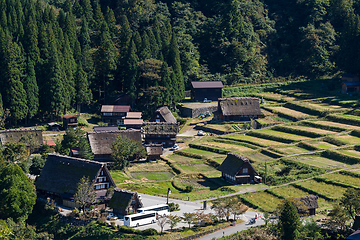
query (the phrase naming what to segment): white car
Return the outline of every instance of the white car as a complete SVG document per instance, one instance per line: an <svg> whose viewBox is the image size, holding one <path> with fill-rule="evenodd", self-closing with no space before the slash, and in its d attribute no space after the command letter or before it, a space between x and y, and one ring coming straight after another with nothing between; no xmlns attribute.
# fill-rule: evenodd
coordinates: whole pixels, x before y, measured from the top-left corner
<svg viewBox="0 0 360 240"><path fill-rule="evenodd" d="M197 134L199 136L205 136L206 134L203 130L199 130Z"/></svg>
<svg viewBox="0 0 360 240"><path fill-rule="evenodd" d="M118 218L114 213L110 212L109 212L107 217L108 221L110 219L117 219Z"/></svg>
<svg viewBox="0 0 360 240"><path fill-rule="evenodd" d="M169 149L172 151L174 151L179 149L179 146L177 144L173 144L175 145Z"/></svg>

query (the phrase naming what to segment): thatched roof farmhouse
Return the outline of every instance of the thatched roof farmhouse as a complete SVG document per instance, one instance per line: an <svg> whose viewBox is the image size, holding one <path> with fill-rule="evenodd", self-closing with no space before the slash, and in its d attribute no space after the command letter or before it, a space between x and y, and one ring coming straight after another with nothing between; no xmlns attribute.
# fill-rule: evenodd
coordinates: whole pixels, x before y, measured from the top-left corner
<svg viewBox="0 0 360 240"><path fill-rule="evenodd" d="M154 122L147 122L145 123L144 123L143 127L145 138L144 137L145 144L161 144L165 147L169 147L174 145L176 142L176 136L178 132L180 126L176 123L170 123L162 122L158 123Z"/></svg>
<svg viewBox="0 0 360 240"><path fill-rule="evenodd" d="M28 147L38 149L36 148L40 148L43 143L42 129L10 129L6 130L0 130L0 140L2 145L4 145L9 142L14 143L18 143L22 142L23 143Z"/></svg>
<svg viewBox="0 0 360 240"><path fill-rule="evenodd" d="M171 112L167 106L163 106L163 107L157 109L154 114L150 120L150 122L162 122L173 123L177 123L177 121L176 119Z"/></svg>
<svg viewBox="0 0 360 240"><path fill-rule="evenodd" d="M114 213L122 215L126 215L130 213L136 213L137 209L143 207L143 205L139 197L137 192L134 192L116 188L109 203L109 207L113 209Z"/></svg>
<svg viewBox="0 0 360 240"><path fill-rule="evenodd" d="M243 97L237 97L235 98L218 98L218 112L215 113L215 119L228 121L235 120L245 120L256 119L262 115L260 107L259 98Z"/></svg>

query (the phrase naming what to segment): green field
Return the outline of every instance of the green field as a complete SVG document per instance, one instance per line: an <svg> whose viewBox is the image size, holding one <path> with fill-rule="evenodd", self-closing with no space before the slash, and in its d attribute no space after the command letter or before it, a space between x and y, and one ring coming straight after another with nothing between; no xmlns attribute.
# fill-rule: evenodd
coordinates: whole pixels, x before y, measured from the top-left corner
<svg viewBox="0 0 360 240"><path fill-rule="evenodd" d="M265 147L271 146L282 145L285 144L280 142L270 140L257 137L255 137L247 135L229 135L225 137L234 140L241 141L249 143L252 143L256 145L258 144Z"/></svg>
<svg viewBox="0 0 360 240"><path fill-rule="evenodd" d="M214 172L219 172L219 171L212 167L206 164L178 164L179 167L187 173L197 173Z"/></svg>
<svg viewBox="0 0 360 240"><path fill-rule="evenodd" d="M245 194L243 196L250 201L260 206L262 210L266 211L267 212L275 212L278 206L281 202L281 199L278 198L273 195L263 191L258 191L260 192L257 192Z"/></svg>
<svg viewBox="0 0 360 240"><path fill-rule="evenodd" d="M360 178L350 176L341 174L339 173L334 173L332 174L327 174L323 176L325 179L341 183L358 187L360 187Z"/></svg>
<svg viewBox="0 0 360 240"><path fill-rule="evenodd" d="M175 162L179 164L186 163L190 163L194 164L199 163L203 163L204 161L203 159L199 159L193 158L188 157L177 154L173 154L167 157L169 158Z"/></svg>
<svg viewBox="0 0 360 240"><path fill-rule="evenodd" d="M318 133L324 135L331 134L335 134L336 132L325 130L318 128L303 126L286 126L290 128L291 128L305 131Z"/></svg>
<svg viewBox="0 0 360 240"><path fill-rule="evenodd" d="M338 151L347 155L351 156L358 157L360 158L360 152L355 150L349 150L339 149L336 151Z"/></svg>
<svg viewBox="0 0 360 240"><path fill-rule="evenodd" d="M329 121L315 121L315 123L318 123L324 125L339 127L351 130L353 129L357 129L360 130L360 127L359 127L352 125L345 124Z"/></svg>
<svg viewBox="0 0 360 240"><path fill-rule="evenodd" d="M357 145L355 144L360 144L360 138L354 136L348 135L343 135L339 136L335 136L332 138L337 139L344 142L348 144Z"/></svg>
<svg viewBox="0 0 360 240"><path fill-rule="evenodd" d="M282 113L286 115L291 116L298 119L303 119L311 117L313 115L311 115L298 111L283 107L267 107L275 112Z"/></svg>
<svg viewBox="0 0 360 240"><path fill-rule="evenodd" d="M296 184L301 186L323 195L329 198L334 199L340 199L343 195L346 190L346 188L322 182L318 182L314 180L309 180Z"/></svg>
<svg viewBox="0 0 360 240"><path fill-rule="evenodd" d="M219 142L215 142L211 141L213 142L204 142L198 143L205 146L215 147L216 148L220 148L228 150L235 152L240 152L249 151L253 149L244 146L233 144L223 143Z"/></svg>
<svg viewBox="0 0 360 240"><path fill-rule="evenodd" d="M120 171L110 171L110 173L116 185L121 184L123 183L131 180L131 178L127 176L124 172Z"/></svg>
<svg viewBox="0 0 360 240"><path fill-rule="evenodd" d="M307 137L299 135L292 134L279 131L278 131L267 129L263 130L260 130L257 132L261 133L278 137L283 138L289 139L294 141L298 141L305 140L309 139L309 137Z"/></svg>
<svg viewBox="0 0 360 240"><path fill-rule="evenodd" d="M165 181L171 179L174 175L170 172L157 172L153 171L155 172L132 172L131 175L133 178L144 181L150 180L155 181Z"/></svg>
<svg viewBox="0 0 360 240"><path fill-rule="evenodd" d="M323 141L308 141L308 143L318 148L325 149L329 149L337 147L336 145Z"/></svg>
<svg viewBox="0 0 360 240"><path fill-rule="evenodd" d="M334 169L335 169L348 166L348 165L337 161L331 160L327 158L322 157L317 155L304 155L302 156L297 156L289 158L291 160L303 163L313 166L322 168L327 170Z"/></svg>
<svg viewBox="0 0 360 240"><path fill-rule="evenodd" d="M290 146L277 147L275 148L276 150L281 152L286 155L296 154L301 153L309 152L309 150L293 145L288 145Z"/></svg>
<svg viewBox="0 0 360 240"><path fill-rule="evenodd" d="M271 157L261 153L260 152L255 150L256 151L253 151L243 152L242 155L250 159L252 162L257 163L261 162L274 160L274 158L271 158Z"/></svg>
<svg viewBox="0 0 360 240"><path fill-rule="evenodd" d="M222 154L215 153L210 151L201 150L201 149L192 148L189 148L181 150L182 151L190 153L192 153L203 156L209 158L224 158L225 160L226 155Z"/></svg>

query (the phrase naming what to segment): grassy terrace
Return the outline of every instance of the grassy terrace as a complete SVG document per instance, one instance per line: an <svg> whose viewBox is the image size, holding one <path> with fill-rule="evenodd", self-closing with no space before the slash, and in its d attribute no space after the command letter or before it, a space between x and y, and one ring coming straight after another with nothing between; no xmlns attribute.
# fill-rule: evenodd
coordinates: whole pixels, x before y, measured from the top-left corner
<svg viewBox="0 0 360 240"><path fill-rule="evenodd" d="M318 155L303 155L301 156L296 156L289 158L289 159L294 161L303 163L308 164L308 165L317 167L322 168L326 170L332 170L348 166L348 165L337 161L331 160L327 158L322 157Z"/></svg>
<svg viewBox="0 0 360 240"><path fill-rule="evenodd" d="M263 162L271 160L273 160L275 159L267 155L263 154L258 151L254 150L256 151L252 151L244 152L241 154L243 155L250 159L250 160L256 164L256 163Z"/></svg>
<svg viewBox="0 0 360 240"><path fill-rule="evenodd" d="M310 180L302 182L295 184L297 185L305 188L319 194L327 197L331 199L340 199L343 195L343 194L346 190L346 188L322 182L318 182L314 180Z"/></svg>
<svg viewBox="0 0 360 240"><path fill-rule="evenodd" d="M280 145L281 145L285 144L280 142L257 137L246 135L242 135L238 134L240 135L228 135L225 137L222 138L243 142L249 143L255 145L259 145L264 147Z"/></svg>
<svg viewBox="0 0 360 240"><path fill-rule="evenodd" d="M327 149L336 148L337 146L333 144L323 141L308 141L309 144L316 147L317 148L323 149Z"/></svg>
<svg viewBox="0 0 360 240"><path fill-rule="evenodd" d="M360 152L355 150L347 150L339 149L338 151L342 153L347 155L356 157L360 157Z"/></svg>
<svg viewBox="0 0 360 240"><path fill-rule="evenodd" d="M285 155L297 154L302 153L308 152L310 151L301 147L299 147L295 145L287 145L285 146L276 147L273 149L277 149L275 150L279 151Z"/></svg>
<svg viewBox="0 0 360 240"><path fill-rule="evenodd" d="M211 142L201 142L201 145L224 149L229 150L235 152L239 152L250 151L253 149L244 146L232 144L217 142L213 142L213 141Z"/></svg>
<svg viewBox="0 0 360 240"><path fill-rule="evenodd" d="M353 186L358 187L360 188L360 178L355 177L341 174L339 173L335 173L331 174L328 174L324 175L324 177L326 180L330 180L336 182L342 183L344 184Z"/></svg>
<svg viewBox="0 0 360 240"><path fill-rule="evenodd" d="M317 123L325 125L339 127L351 130L356 129L360 130L360 127L352 125L351 125L340 123L329 121L315 121L315 123Z"/></svg>
<svg viewBox="0 0 360 240"><path fill-rule="evenodd" d="M252 203L257 205L261 207L261 209L267 212L272 212L276 211L277 207L281 202L281 199L269 193L262 191L258 191L260 192L249 193L241 195L247 200Z"/></svg>
<svg viewBox="0 0 360 240"><path fill-rule="evenodd" d="M291 141L297 141L306 140L310 138L304 136L298 135L282 132L269 129L264 129L266 130L258 130L258 132L264 134L281 138L293 140Z"/></svg>
<svg viewBox="0 0 360 240"><path fill-rule="evenodd" d="M333 138L344 142L348 144L350 144L355 145L360 144L360 138L354 136L348 135L341 135L339 136L334 136Z"/></svg>
<svg viewBox="0 0 360 240"><path fill-rule="evenodd" d="M334 134L337 132L325 130L317 128L311 127L301 126L297 126L293 125L295 126L286 126L293 129L296 129L305 131L318 133L323 135Z"/></svg>
<svg viewBox="0 0 360 240"><path fill-rule="evenodd" d="M270 109L274 112L282 113L283 114L287 116L291 116L297 119L305 119L311 117L313 117L313 115L312 115L298 111L294 110L284 107L267 107Z"/></svg>

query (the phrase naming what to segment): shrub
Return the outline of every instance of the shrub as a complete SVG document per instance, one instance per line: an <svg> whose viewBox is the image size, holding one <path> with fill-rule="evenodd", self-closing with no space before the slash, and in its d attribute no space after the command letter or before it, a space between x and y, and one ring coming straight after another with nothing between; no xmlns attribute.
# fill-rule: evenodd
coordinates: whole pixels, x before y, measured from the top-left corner
<svg viewBox="0 0 360 240"><path fill-rule="evenodd" d="M82 118L82 117L79 116L77 120L78 124L78 126L83 126L87 127L88 125L88 124L87 120Z"/></svg>
<svg viewBox="0 0 360 240"><path fill-rule="evenodd" d="M191 185L187 185L185 189L185 191L189 193L193 191L193 186Z"/></svg>
<svg viewBox="0 0 360 240"><path fill-rule="evenodd" d="M149 236L153 236L158 234L158 231L156 229L152 228L150 228L143 230L141 233L141 235Z"/></svg>
<svg viewBox="0 0 360 240"><path fill-rule="evenodd" d="M98 122L98 126L103 127L104 127L108 126L108 123L100 122Z"/></svg>
<svg viewBox="0 0 360 240"><path fill-rule="evenodd" d="M179 204L177 203L169 203L168 206L169 206L169 210L170 212L179 211L180 209Z"/></svg>

